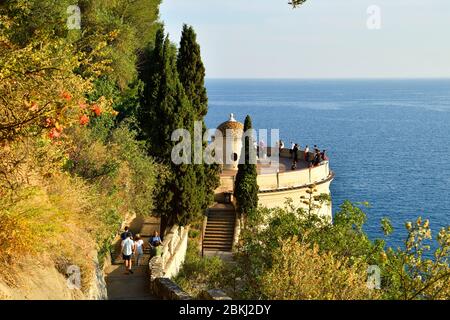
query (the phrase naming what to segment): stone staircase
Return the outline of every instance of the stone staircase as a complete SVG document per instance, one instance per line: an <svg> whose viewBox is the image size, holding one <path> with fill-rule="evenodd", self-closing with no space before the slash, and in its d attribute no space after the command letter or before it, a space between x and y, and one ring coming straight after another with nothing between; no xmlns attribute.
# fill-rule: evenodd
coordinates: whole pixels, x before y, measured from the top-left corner
<svg viewBox="0 0 450 320"><path fill-rule="evenodd" d="M234 206L231 204L218 203L209 209L205 233L203 240L203 251L212 252L231 252L233 244L235 227L235 220L236 214Z"/></svg>

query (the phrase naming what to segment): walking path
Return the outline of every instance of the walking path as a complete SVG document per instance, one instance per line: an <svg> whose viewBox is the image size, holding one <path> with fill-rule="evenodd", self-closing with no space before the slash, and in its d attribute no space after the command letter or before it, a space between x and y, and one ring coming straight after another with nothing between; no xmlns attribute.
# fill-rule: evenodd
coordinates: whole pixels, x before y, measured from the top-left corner
<svg viewBox="0 0 450 320"><path fill-rule="evenodd" d="M150 255L149 250L145 250L143 259L141 261L139 266L133 265L132 269L135 274L125 275L125 267L120 255L120 246L121 242L119 239L115 245L115 251L112 257L113 263L105 271L108 296L109 300L153 300L158 299L150 293L149 287L148 264ZM159 221L154 218L141 218L137 217L130 225L130 228L133 235L140 233L141 236L145 243L147 243L149 237L155 229L159 231Z"/></svg>

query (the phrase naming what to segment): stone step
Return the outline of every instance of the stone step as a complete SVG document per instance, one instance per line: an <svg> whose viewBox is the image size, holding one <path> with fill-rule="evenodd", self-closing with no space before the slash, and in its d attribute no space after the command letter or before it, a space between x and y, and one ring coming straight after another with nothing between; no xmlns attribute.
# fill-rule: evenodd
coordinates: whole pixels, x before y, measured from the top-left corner
<svg viewBox="0 0 450 320"><path fill-rule="evenodd" d="M210 237L206 237L203 239L203 243L220 242L233 242L233 237L231 236L219 237L221 236L208 236Z"/></svg>
<svg viewBox="0 0 450 320"><path fill-rule="evenodd" d="M213 249L220 250L220 248L225 248L229 250L233 247L233 244L231 243L208 243L203 246L203 250L208 249Z"/></svg>
<svg viewBox="0 0 450 320"><path fill-rule="evenodd" d="M221 211L212 211L207 214L208 217L220 216L225 217L233 217L233 219L234 219L236 215L234 211L225 212Z"/></svg>
<svg viewBox="0 0 450 320"><path fill-rule="evenodd" d="M233 222L229 221L209 221L206 226L222 226L234 228L235 224L233 220Z"/></svg>
<svg viewBox="0 0 450 320"><path fill-rule="evenodd" d="M215 230L207 230L206 229L205 236L212 235L234 235L234 230L232 229L219 229Z"/></svg>
<svg viewBox="0 0 450 320"><path fill-rule="evenodd" d="M220 236L231 236L231 238L234 234L234 231L232 230L207 230L205 233L205 237L217 235Z"/></svg>
<svg viewBox="0 0 450 320"><path fill-rule="evenodd" d="M212 211L207 214L208 217L229 217L234 219L236 215L234 211L227 212L219 211Z"/></svg>
<svg viewBox="0 0 450 320"><path fill-rule="evenodd" d="M230 247L230 249L233 245L233 241L212 240L211 240L207 241L205 241L203 242L203 246L204 248L217 247Z"/></svg>
<svg viewBox="0 0 450 320"><path fill-rule="evenodd" d="M207 225L206 223L207 227L209 225L219 224L234 227L234 220L208 220Z"/></svg>
<svg viewBox="0 0 450 320"><path fill-rule="evenodd" d="M208 226L205 231L223 231L234 232L234 227L222 226Z"/></svg>
<svg viewBox="0 0 450 320"><path fill-rule="evenodd" d="M234 228L230 227L207 227L205 231L205 235L207 233L221 232L222 233L234 233Z"/></svg>
<svg viewBox="0 0 450 320"><path fill-rule="evenodd" d="M208 223L213 222L224 222L233 224L235 223L235 219L234 218L222 217L211 217L207 219Z"/></svg>
<svg viewBox="0 0 450 320"><path fill-rule="evenodd" d="M207 225L207 229L210 228L215 229L219 229L234 230L234 225L229 224L213 223Z"/></svg>
<svg viewBox="0 0 450 320"><path fill-rule="evenodd" d="M217 203L208 209L211 210L235 210L234 206L232 204L222 203Z"/></svg>
<svg viewBox="0 0 450 320"><path fill-rule="evenodd" d="M230 252L232 251L232 247L230 246L205 246L204 249L204 251L219 251Z"/></svg>

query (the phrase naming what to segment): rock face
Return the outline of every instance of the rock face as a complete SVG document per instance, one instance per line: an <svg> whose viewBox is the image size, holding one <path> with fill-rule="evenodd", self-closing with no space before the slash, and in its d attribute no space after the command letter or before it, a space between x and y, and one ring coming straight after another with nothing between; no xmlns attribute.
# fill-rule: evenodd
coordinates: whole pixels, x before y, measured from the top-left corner
<svg viewBox="0 0 450 320"><path fill-rule="evenodd" d="M87 299L94 300L107 300L108 298L107 287L105 279L104 269L100 268L100 267L97 261L96 262L96 266L95 270L89 291Z"/></svg>
<svg viewBox="0 0 450 320"><path fill-rule="evenodd" d="M74 287L69 279L58 271L55 266L48 261L41 261L37 265L35 258L17 268L17 276L13 284L0 279L0 300L4 299L15 300L92 300L107 299L106 287L103 272L96 264L96 270L89 284L89 288L83 291Z"/></svg>

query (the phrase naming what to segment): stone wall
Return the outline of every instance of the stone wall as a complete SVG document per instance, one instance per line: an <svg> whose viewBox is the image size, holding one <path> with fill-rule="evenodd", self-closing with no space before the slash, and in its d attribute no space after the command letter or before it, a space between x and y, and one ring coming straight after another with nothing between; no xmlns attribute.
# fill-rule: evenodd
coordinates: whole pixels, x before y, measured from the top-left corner
<svg viewBox="0 0 450 320"><path fill-rule="evenodd" d="M165 236L163 242L163 253L161 257L153 257L149 262L150 291L157 297L164 300L186 300L192 298L186 293L176 284L170 279L177 275L184 261L187 248L189 228L174 226L170 230Z"/></svg>
<svg viewBox="0 0 450 320"><path fill-rule="evenodd" d="M268 192L260 193L258 194L259 204L263 206L271 208L276 207L283 207L288 199L292 200L293 207L305 208L305 210L308 206L302 202L308 200L310 196L307 192L307 186L302 188L297 188ZM332 202L328 203L323 203L320 209L315 210L316 214L326 217L331 220L332 216ZM323 193L330 194L330 181L329 181L316 185L317 192L315 193L318 195Z"/></svg>
<svg viewBox="0 0 450 320"><path fill-rule="evenodd" d="M89 300L107 300L108 298L107 290L104 271L107 266L111 264L110 259L111 258L105 259L103 267L100 267L97 257L97 253L96 251L94 257L95 270L92 276L92 280L90 282L87 295Z"/></svg>

